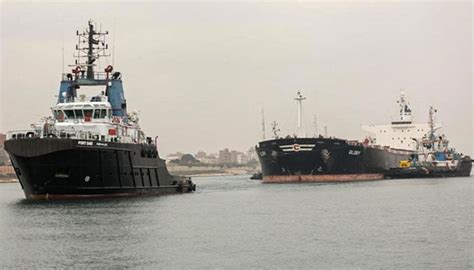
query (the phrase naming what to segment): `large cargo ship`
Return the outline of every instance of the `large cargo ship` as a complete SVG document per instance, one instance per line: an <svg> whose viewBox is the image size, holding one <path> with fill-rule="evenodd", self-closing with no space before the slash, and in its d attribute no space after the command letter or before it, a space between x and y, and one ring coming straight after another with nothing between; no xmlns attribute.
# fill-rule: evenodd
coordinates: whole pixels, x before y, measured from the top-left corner
<svg viewBox="0 0 474 270"><path fill-rule="evenodd" d="M363 129L370 134L365 140L367 159L367 166L373 170L384 172L386 178L410 178L433 177L446 177L469 176L472 168L472 161L470 157L457 152L455 149L449 147L449 142L444 134L440 135L438 133L442 126L441 124L435 122L435 114L437 110L430 106L427 123L414 123L412 120L412 111L409 103L404 93L402 92L398 101L399 107L399 116L388 125L371 125L363 126Z"/></svg>
<svg viewBox="0 0 474 270"><path fill-rule="evenodd" d="M442 126L434 122L434 109L430 108L430 120L426 123L416 124L411 121L412 113L409 104L403 92L397 102L400 108L399 115L388 125L371 125L362 127L371 134L362 142L334 138L320 135L316 137L292 136L281 138L274 134L274 139L261 141L256 148L261 166L264 183L289 182L336 182L378 180L386 178L469 176L472 166L472 162L469 156L465 156L448 147L448 140L443 136L438 136L434 133ZM298 92L296 99L298 107L298 134L302 134L301 117L301 103L305 98Z"/></svg>
<svg viewBox="0 0 474 270"><path fill-rule="evenodd" d="M157 149L157 138L146 137L138 124L139 120L137 113L128 113L123 89L121 72L114 72L112 65L108 65L103 72L94 72L99 57L109 56L106 52L108 47L105 43L105 37L109 32L99 32L90 20L86 31L78 32L77 58L71 73L63 74L57 102L52 108L52 116L43 118L41 123L32 125L30 130L9 132L5 144L5 150L10 154L11 162L27 199L87 198L109 196L131 196L171 194L194 191L195 187L190 178L170 175L164 160L160 158ZM91 87L103 89L98 94L88 97L78 92Z"/></svg>
<svg viewBox="0 0 474 270"><path fill-rule="evenodd" d="M302 130L302 101L306 99L298 92L296 97L298 112L298 135L281 138L275 132L274 139L261 141L256 148L261 166L264 183L293 182L335 182L356 181L379 180L384 178L383 171L374 170L366 165L371 163L366 160L371 157L366 155L365 146L360 142L320 136L312 137L304 137Z"/></svg>

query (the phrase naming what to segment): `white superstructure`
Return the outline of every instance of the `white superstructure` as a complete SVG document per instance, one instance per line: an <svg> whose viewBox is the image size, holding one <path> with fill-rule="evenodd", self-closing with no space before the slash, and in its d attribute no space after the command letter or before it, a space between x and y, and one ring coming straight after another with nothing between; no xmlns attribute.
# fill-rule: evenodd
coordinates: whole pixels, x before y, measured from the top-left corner
<svg viewBox="0 0 474 270"><path fill-rule="evenodd" d="M399 115L396 120L392 121L390 124L380 125L365 125L361 128L369 134L365 142L373 145L386 146L397 149L412 150L416 150L417 146L416 140L423 138L431 129L429 123L412 123L412 113L409 102L407 100L404 93L402 91L400 98L397 102L400 108ZM435 124L435 130L442 126L438 124Z"/></svg>
<svg viewBox="0 0 474 270"><path fill-rule="evenodd" d="M76 139L95 140L107 142L139 143L145 140L145 136L138 125L138 116L134 112L126 118L113 116L112 107L108 100L108 97L102 93L96 96L88 97L81 95L76 99L67 100L52 107L53 117L46 117L42 119L41 123L31 125L32 129L24 131L14 131L8 133L10 138L33 136L41 138L48 137L54 137Z"/></svg>

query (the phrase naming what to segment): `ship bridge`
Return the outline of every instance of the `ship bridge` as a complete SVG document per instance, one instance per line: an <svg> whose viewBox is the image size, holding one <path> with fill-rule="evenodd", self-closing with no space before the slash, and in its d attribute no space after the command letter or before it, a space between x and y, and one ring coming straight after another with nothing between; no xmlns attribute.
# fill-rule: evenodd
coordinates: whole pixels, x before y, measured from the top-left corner
<svg viewBox="0 0 474 270"><path fill-rule="evenodd" d="M397 102L400 108L398 118L389 124L381 125L366 125L362 126L363 130L370 134L370 143L374 145L387 146L397 149L410 150L414 150L418 147L417 141L425 136L426 133L430 131L430 127L428 123L412 123L412 113L410 105L403 92L402 92L398 101ZM442 126L438 125L435 127L438 128Z"/></svg>
<svg viewBox="0 0 474 270"><path fill-rule="evenodd" d="M96 61L101 57L111 56L106 53L108 46L105 41L105 37L109 31L102 32L97 30L92 21L89 21L88 30L81 32L77 31L76 34L78 37L78 44L76 45L75 64L69 66L72 67L71 72L62 74L62 79L60 85L57 103L75 102L78 97L77 94L81 87L94 86L104 86L103 92L112 108L112 116L121 117L127 123L127 110L126 101L124 95L122 80L122 76L120 72L114 71L113 65L108 65L103 72L97 72L93 70L96 66Z"/></svg>

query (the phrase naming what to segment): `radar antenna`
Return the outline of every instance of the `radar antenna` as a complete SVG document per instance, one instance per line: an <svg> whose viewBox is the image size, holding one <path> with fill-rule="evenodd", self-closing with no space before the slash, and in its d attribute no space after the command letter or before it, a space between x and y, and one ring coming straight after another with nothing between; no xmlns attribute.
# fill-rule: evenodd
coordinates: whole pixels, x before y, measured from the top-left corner
<svg viewBox="0 0 474 270"><path fill-rule="evenodd" d="M76 31L76 35L78 36L78 43L76 46L77 54L73 55L76 59L75 65L70 66L77 66L81 68L86 68L86 79L94 79L94 67L97 65L93 63L101 57L107 57L111 55L106 52L108 48L105 37L109 34L108 31L103 32L94 30L98 27L93 24L92 20L89 20L88 25L88 29L82 32Z"/></svg>

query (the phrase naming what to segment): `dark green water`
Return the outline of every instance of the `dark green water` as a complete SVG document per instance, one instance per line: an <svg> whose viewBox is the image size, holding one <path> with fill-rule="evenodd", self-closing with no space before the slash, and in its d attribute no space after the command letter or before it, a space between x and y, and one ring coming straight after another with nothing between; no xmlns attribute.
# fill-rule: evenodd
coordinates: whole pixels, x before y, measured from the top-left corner
<svg viewBox="0 0 474 270"><path fill-rule="evenodd" d="M123 268L127 267L156 269L197 268L291 268L344 269L469 269L474 267L473 191L474 178L400 180L338 184L265 184L239 177L199 177L192 179L199 185L196 193L161 197L84 201L50 202L26 202L19 184L0 184L0 268Z"/></svg>

